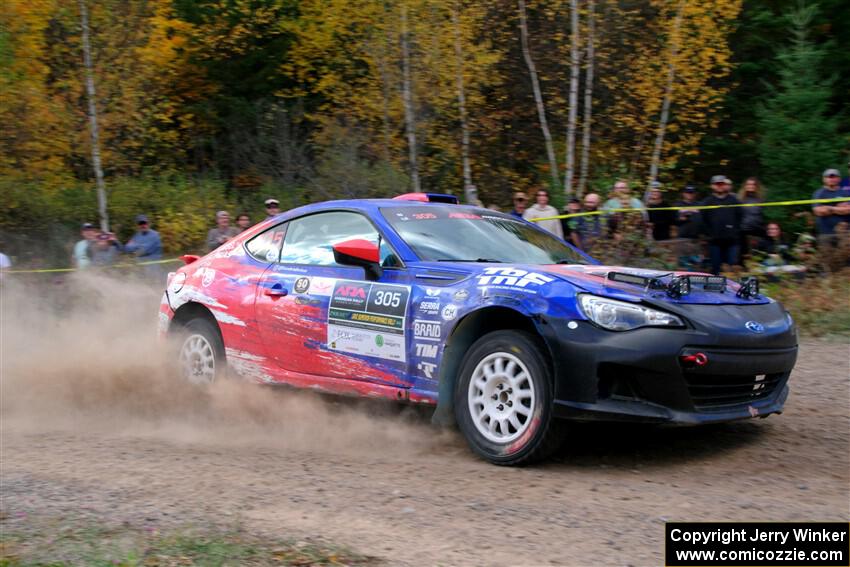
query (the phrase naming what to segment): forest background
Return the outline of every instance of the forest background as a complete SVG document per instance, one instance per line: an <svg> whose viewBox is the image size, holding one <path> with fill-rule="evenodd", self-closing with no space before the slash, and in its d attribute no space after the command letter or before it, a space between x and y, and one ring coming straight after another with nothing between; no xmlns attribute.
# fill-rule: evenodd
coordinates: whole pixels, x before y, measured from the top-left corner
<svg viewBox="0 0 850 567"><path fill-rule="evenodd" d="M723 172L738 184L750 175L762 178L770 200L810 198L826 167L846 168L850 145L850 3L840 0L801 3L795 0L398 0L5 0L0 17L0 235L4 251L31 263L51 263L46 252L72 241L81 221L98 222L81 13L86 8L103 174L111 229L126 239L136 214L148 213L170 252L198 249L219 208L261 219L263 199L277 197L284 208L332 198L391 196L413 190L444 192L509 210L512 191L549 188L557 205L591 190L606 193L615 178L627 177L639 192L653 179L663 182L671 196L688 183L706 191L709 176ZM792 210L771 209L768 214L789 222Z"/></svg>

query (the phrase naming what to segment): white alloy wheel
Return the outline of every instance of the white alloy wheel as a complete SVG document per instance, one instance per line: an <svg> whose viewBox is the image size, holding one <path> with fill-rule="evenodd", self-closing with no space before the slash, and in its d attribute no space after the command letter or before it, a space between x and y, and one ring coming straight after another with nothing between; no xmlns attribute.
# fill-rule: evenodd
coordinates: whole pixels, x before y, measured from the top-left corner
<svg viewBox="0 0 850 567"><path fill-rule="evenodd" d="M184 377L193 384L198 385L211 384L216 378L216 356L213 347L207 338L203 334L193 333L185 338L180 350L179 357L180 367Z"/></svg>
<svg viewBox="0 0 850 567"><path fill-rule="evenodd" d="M469 411L474 425L480 434L492 442L502 444L510 442L522 436L531 424L535 406L535 388L530 372L524 363L515 355L505 352L495 352L482 359L475 368L469 381L468 396Z"/></svg>

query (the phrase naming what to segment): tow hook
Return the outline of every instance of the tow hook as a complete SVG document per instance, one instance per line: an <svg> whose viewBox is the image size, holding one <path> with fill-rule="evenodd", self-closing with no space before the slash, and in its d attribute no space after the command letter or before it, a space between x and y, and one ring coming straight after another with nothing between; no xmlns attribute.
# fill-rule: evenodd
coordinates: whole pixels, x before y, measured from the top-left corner
<svg viewBox="0 0 850 567"><path fill-rule="evenodd" d="M687 367L702 367L708 364L708 357L705 353L699 352L695 354L685 355L681 355L680 360L683 365Z"/></svg>

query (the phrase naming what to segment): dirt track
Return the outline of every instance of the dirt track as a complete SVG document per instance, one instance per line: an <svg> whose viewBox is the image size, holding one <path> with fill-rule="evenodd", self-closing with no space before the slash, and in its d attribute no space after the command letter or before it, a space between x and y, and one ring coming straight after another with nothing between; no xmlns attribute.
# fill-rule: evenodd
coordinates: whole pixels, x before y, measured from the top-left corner
<svg viewBox="0 0 850 567"><path fill-rule="evenodd" d="M37 516L69 517L156 527L241 525L251 531L335 542L395 564L478 564L661 565L663 523L667 520L850 520L850 389L847 344L806 341L792 381L793 390L784 414L757 421L699 429L665 429L601 426L576 427L570 444L553 462L532 468L510 469L491 466L475 458L456 435L434 432L423 416L381 407L355 408L281 392L228 390L219 397L152 414L146 405L117 404L117 414L94 410L107 398L76 399L68 420L9 407L8 391L2 426L2 509L10 530Z"/></svg>

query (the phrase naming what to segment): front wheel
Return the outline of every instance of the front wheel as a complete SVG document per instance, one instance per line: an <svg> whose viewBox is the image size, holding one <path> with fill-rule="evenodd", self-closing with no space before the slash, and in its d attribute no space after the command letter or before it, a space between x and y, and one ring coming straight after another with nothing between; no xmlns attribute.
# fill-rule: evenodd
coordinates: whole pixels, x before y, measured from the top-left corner
<svg viewBox="0 0 850 567"><path fill-rule="evenodd" d="M178 355L177 353L178 370L183 378L194 385L209 385L225 374L226 361L223 343L217 327L207 319L197 318L188 322L177 335Z"/></svg>
<svg viewBox="0 0 850 567"><path fill-rule="evenodd" d="M458 425L473 450L492 463L502 465L515 465L542 459L559 446L562 435L562 426L552 418L553 393L550 371L536 337L526 332L513 330L490 332L474 343L464 358L456 387L454 405Z"/></svg>

